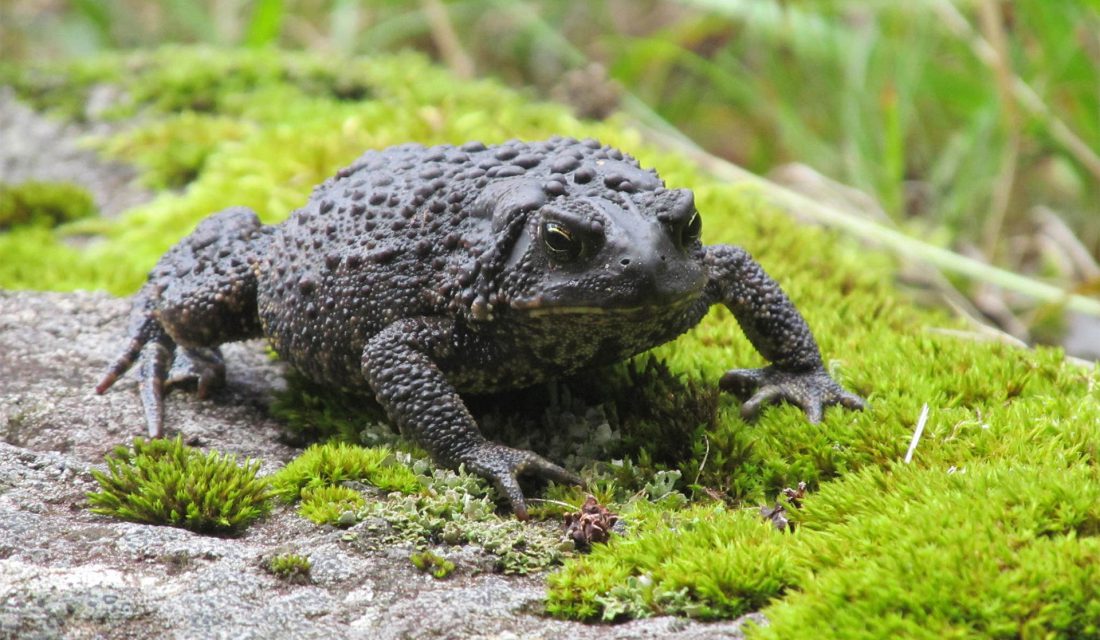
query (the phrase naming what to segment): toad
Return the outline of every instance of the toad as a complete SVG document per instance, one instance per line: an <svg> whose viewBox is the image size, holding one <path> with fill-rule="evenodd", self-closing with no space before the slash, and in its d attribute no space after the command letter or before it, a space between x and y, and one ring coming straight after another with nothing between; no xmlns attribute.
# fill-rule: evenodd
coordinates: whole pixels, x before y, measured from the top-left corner
<svg viewBox="0 0 1100 640"><path fill-rule="evenodd" d="M545 141L427 147L411 144L369 152L316 188L307 203L279 225L263 225L248 208L231 208L208 217L160 259L133 300L126 346L95 389L102 394L136 362L148 432L154 438L163 434L165 391L179 382L195 383L200 397L225 379L219 344L263 336L286 361L319 383L372 392L401 431L419 442L439 463L467 469L492 481L520 519L528 515L517 475L530 474L562 483L579 483L579 477L534 453L489 441L482 434L460 395L519 388L624 359L671 340L695 326L713 304L725 304L769 366L727 371L718 384L743 398L742 415L753 419L766 404L784 400L798 405L814 423L829 404L861 409L864 400L840 387L826 372L813 334L790 300L744 249L727 245L705 246L700 242L701 220L691 190L668 188L654 170L643 169L630 155L592 140L553 138Z"/></svg>

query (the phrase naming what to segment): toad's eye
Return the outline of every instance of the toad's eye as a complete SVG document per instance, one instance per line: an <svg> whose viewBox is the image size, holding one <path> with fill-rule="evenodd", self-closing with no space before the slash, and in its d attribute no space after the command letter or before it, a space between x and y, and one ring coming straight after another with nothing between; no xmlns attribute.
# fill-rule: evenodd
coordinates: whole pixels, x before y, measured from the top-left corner
<svg viewBox="0 0 1100 640"><path fill-rule="evenodd" d="M680 241L682 247L688 247L692 245L700 239L702 222L701 217L696 210L685 225L681 228Z"/></svg>
<svg viewBox="0 0 1100 640"><path fill-rule="evenodd" d="M542 225L542 234L543 240L551 255L560 260L566 261L574 259L579 256L583 248L581 240L560 222L548 221Z"/></svg>

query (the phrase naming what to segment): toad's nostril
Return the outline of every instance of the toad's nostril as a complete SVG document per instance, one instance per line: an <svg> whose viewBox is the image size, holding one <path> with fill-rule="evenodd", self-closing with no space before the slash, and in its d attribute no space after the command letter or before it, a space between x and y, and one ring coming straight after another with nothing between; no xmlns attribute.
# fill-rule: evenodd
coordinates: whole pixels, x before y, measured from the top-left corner
<svg viewBox="0 0 1100 640"><path fill-rule="evenodd" d="M666 260L666 256L662 254L661 256L660 254L660 260L663 262L667 261Z"/></svg>
<svg viewBox="0 0 1100 640"><path fill-rule="evenodd" d="M625 267L629 265L631 261L629 258L624 258L620 260L620 264Z"/></svg>

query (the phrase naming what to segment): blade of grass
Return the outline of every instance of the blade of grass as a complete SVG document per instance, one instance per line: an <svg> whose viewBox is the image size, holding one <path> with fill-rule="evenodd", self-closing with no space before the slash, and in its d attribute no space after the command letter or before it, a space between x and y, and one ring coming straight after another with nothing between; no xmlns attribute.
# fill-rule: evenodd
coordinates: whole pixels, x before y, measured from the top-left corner
<svg viewBox="0 0 1100 640"><path fill-rule="evenodd" d="M76 13L81 16L85 23L93 26L98 36L102 42L111 42L111 17L110 13L103 3L96 0L74 0L72 6Z"/></svg>
<svg viewBox="0 0 1100 640"><path fill-rule="evenodd" d="M995 58L992 62L1001 103L1002 121L1007 131L1009 142L1006 146L1000 162L1001 167L994 182L989 212L985 218L983 233L983 254L991 259L996 255L997 249L1001 244L1001 235L1011 202L1012 191L1016 182L1016 175L1021 140L1020 121L1011 93L1013 72L1008 49L1008 42L1001 20L1001 6L994 0L982 0L979 5L979 13L983 32L991 43Z"/></svg>
<svg viewBox="0 0 1100 640"><path fill-rule="evenodd" d="M275 43L280 35L283 21L286 12L283 0L257 0L253 8L245 33L245 45L252 48L261 48Z"/></svg>
<svg viewBox="0 0 1100 640"><path fill-rule="evenodd" d="M359 0L335 0L329 15L329 28L330 40L334 50L346 55L353 53L357 47L362 24L362 11Z"/></svg>

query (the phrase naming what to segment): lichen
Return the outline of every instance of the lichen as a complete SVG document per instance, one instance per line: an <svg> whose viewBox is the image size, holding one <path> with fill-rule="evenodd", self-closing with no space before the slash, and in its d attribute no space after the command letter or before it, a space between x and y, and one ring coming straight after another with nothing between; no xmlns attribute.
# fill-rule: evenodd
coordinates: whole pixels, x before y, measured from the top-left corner
<svg viewBox="0 0 1100 640"><path fill-rule="evenodd" d="M108 472L90 471L102 490L87 494L93 512L133 521L174 526L207 533L238 533L268 511L271 493L267 480L257 476L260 463L248 460L239 465L235 456L211 452L206 454L183 444L181 437L171 440L150 440L135 437L131 447L118 446L106 458Z"/></svg>
<svg viewBox="0 0 1100 640"><path fill-rule="evenodd" d="M371 533L378 544L410 543L423 550L436 545L474 545L497 557L497 569L502 572L524 574L545 569L560 563L572 549L572 545L563 545L558 527L522 523L509 513L497 511L495 492L484 479L464 472L438 468L425 459L412 463L424 489L421 493L407 495L392 493L382 499L369 500L356 516L371 530L374 522L385 522L385 527Z"/></svg>
<svg viewBox="0 0 1100 640"><path fill-rule="evenodd" d="M484 479L466 473L439 468L423 457L416 458L381 447L368 448L336 442L313 446L271 477L275 491L286 501L301 500L298 512L315 523L346 527L362 523L376 546L409 542L422 550L434 545L475 545L498 557L498 570L508 573L526 573L542 570L560 563L574 549L572 544L563 544L558 526L533 526L522 523L509 514L498 512L495 492ZM390 478L379 486L379 477Z"/></svg>

